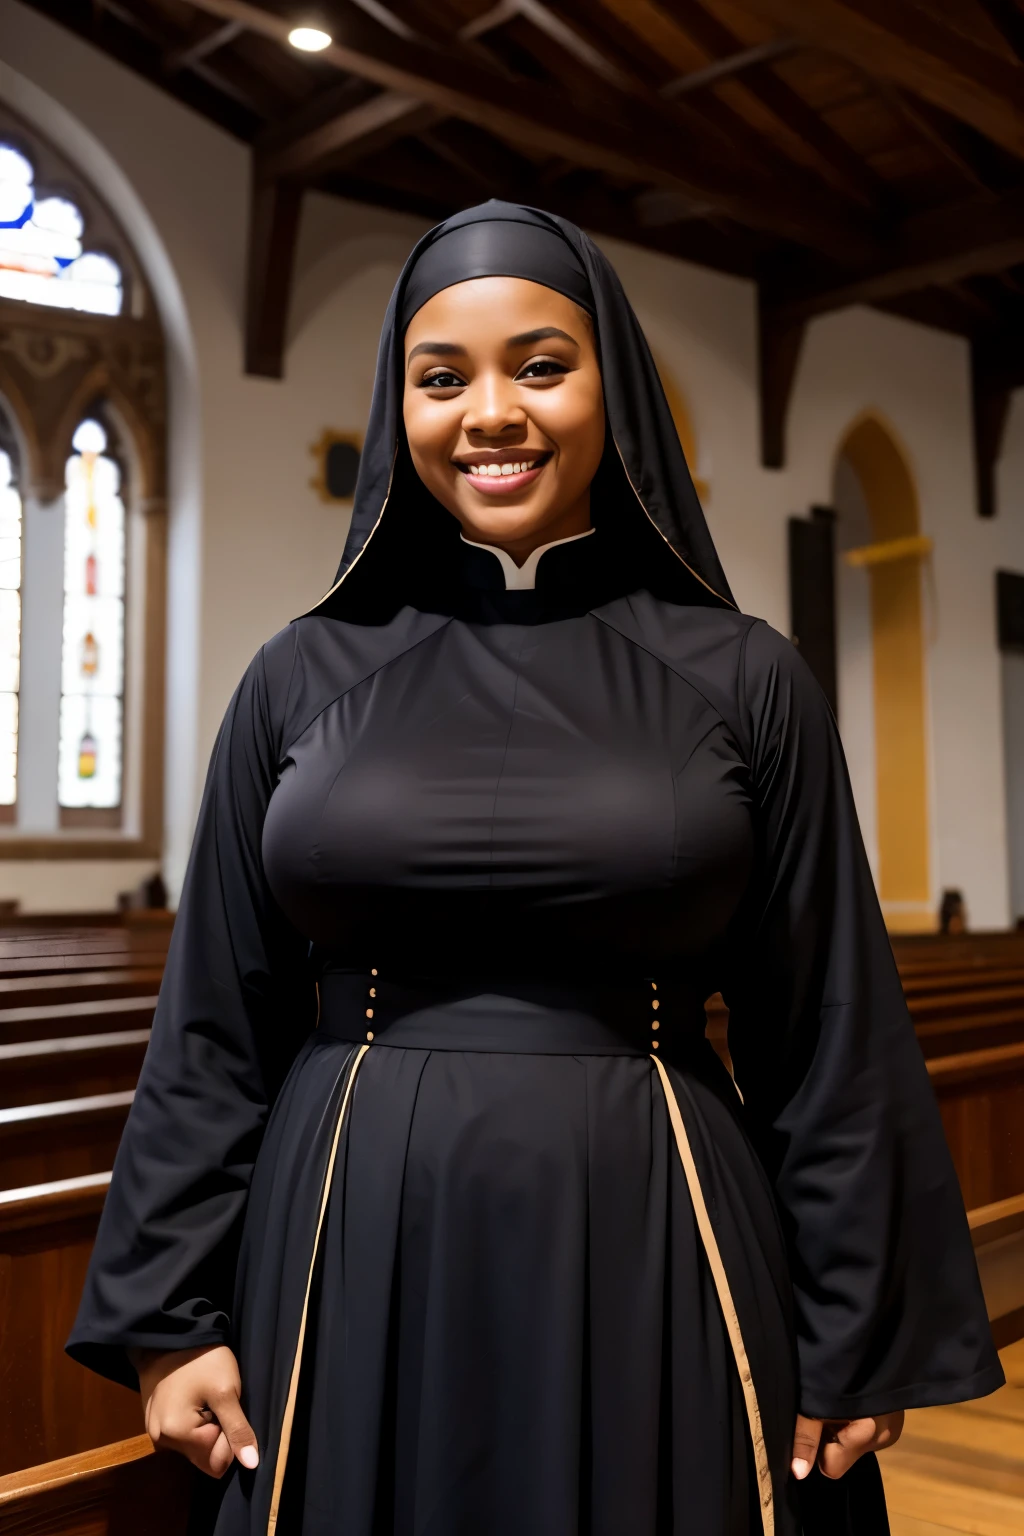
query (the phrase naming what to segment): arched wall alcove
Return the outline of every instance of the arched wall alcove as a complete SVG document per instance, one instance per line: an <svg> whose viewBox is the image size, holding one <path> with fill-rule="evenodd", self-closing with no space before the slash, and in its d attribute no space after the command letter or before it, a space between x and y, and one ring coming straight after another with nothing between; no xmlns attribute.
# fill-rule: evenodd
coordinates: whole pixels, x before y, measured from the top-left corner
<svg viewBox="0 0 1024 1536"><path fill-rule="evenodd" d="M845 565L840 574L840 643L857 643L859 602L868 622L862 659L870 653L870 701L848 699L858 688L856 663L841 670L840 725L844 726L843 680L847 683L848 704L845 734L853 763L863 751L867 731L873 744L874 782L865 828L886 921L892 931L920 931L934 925L930 864L927 709L922 591L919 498L908 457L889 424L871 411L858 418L845 432L834 459L835 500L840 517L838 542ZM851 476L859 496L851 496Z"/></svg>

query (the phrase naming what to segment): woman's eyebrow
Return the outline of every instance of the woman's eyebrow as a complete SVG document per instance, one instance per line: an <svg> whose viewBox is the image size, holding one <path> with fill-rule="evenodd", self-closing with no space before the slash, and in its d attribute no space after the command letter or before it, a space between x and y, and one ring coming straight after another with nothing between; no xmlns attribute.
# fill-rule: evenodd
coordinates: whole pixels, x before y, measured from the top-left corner
<svg viewBox="0 0 1024 1536"><path fill-rule="evenodd" d="M559 328L551 326L534 329L508 338L506 345L512 347L531 345L537 342L548 339L559 339L567 342L579 351L579 344L572 336Z"/></svg>
<svg viewBox="0 0 1024 1536"><path fill-rule="evenodd" d="M429 353L442 356L466 355L467 349L459 344L428 340L418 344L411 349L407 360L408 364L417 356L424 353Z"/></svg>

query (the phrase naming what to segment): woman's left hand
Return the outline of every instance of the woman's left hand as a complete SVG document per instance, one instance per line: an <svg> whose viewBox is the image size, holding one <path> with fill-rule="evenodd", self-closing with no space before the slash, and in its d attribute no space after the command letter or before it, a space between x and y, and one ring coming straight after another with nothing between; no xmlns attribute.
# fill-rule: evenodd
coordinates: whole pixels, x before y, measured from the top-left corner
<svg viewBox="0 0 1024 1536"><path fill-rule="evenodd" d="M893 1445L900 1437L904 1424L904 1411L850 1420L823 1420L797 1415L794 1437L792 1469L794 1475L799 1481L808 1476L816 1460L822 1473L829 1478L840 1478L862 1455Z"/></svg>

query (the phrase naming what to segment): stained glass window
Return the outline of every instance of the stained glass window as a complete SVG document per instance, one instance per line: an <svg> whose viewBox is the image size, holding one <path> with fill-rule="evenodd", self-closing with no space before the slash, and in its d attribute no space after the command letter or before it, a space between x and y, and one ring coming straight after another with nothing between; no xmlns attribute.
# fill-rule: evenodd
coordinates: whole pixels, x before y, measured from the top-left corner
<svg viewBox="0 0 1024 1536"><path fill-rule="evenodd" d="M0 806L13 806L16 799L21 630L21 553L22 511L20 495L14 482L13 467L9 455L0 449Z"/></svg>
<svg viewBox="0 0 1024 1536"><path fill-rule="evenodd" d="M125 516L118 466L107 453L107 434L99 422L91 419L81 422L73 439L74 452L66 466L64 602L58 783L58 797L61 807L113 808L121 800L124 653Z"/></svg>
<svg viewBox="0 0 1024 1536"><path fill-rule="evenodd" d="M109 315L119 315L122 305L122 278L119 266L107 255L83 250L84 220L76 204L60 196L36 197L33 167L15 147L0 142L0 296L51 306Z"/></svg>

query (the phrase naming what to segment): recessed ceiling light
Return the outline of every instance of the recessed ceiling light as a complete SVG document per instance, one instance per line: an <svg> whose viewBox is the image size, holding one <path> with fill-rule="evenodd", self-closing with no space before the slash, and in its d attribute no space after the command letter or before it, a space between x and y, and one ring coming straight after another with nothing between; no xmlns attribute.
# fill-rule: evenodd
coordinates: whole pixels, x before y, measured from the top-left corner
<svg viewBox="0 0 1024 1536"><path fill-rule="evenodd" d="M289 43L298 50L309 52L319 52L330 46L332 39L328 33L319 28L308 26L300 26L291 30L288 36Z"/></svg>

